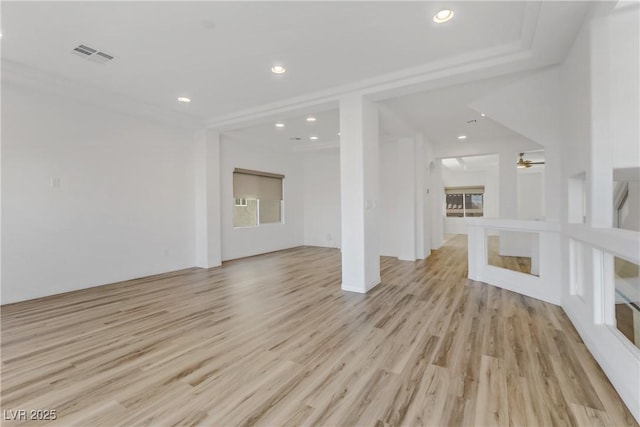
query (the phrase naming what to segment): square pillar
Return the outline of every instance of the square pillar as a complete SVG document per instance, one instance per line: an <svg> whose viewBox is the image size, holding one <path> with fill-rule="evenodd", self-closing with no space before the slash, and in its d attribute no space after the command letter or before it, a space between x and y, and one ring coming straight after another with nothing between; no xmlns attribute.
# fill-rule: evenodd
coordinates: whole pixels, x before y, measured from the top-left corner
<svg viewBox="0 0 640 427"><path fill-rule="evenodd" d="M431 238L431 230L427 220L429 217L428 211L429 207L428 201L427 174L427 167L425 150L423 136L419 134L415 136L415 153L414 158L415 166L415 172L414 176L416 201L415 205L416 239L415 249L416 259L424 259L429 256L430 252Z"/></svg>
<svg viewBox="0 0 640 427"><path fill-rule="evenodd" d="M429 206L429 214L427 220L431 233L430 239L431 245L427 248L428 254L432 249L435 250L441 248L443 244L444 226L444 202L445 198L444 189L444 185L442 177L442 161L439 159L429 163L428 171L428 189L427 187Z"/></svg>
<svg viewBox="0 0 640 427"><path fill-rule="evenodd" d="M401 138L396 142L397 148L396 187L396 207L395 224L393 224L394 231L398 238L397 254L398 260L412 261L416 260L417 247L419 239L417 228L417 200L416 157L415 143L413 138Z"/></svg>
<svg viewBox="0 0 640 427"><path fill-rule="evenodd" d="M359 94L350 94L340 98L340 134L341 206L342 247L342 290L364 293L380 283L380 261L378 227L379 163L378 110L374 104Z"/></svg>
<svg viewBox="0 0 640 427"><path fill-rule="evenodd" d="M499 152L499 217L505 219L518 219L517 191L517 168L516 164L518 159L518 151L509 150Z"/></svg>
<svg viewBox="0 0 640 427"><path fill-rule="evenodd" d="M593 52L601 52L601 55L591 55L590 63L591 77L591 146L590 165L587 175L588 190L587 195L587 219L592 228L608 228L613 226L613 168L611 120L611 78L609 50L611 45L610 36L610 20L606 17L592 21L590 28L591 38L591 47Z"/></svg>
<svg viewBox="0 0 640 427"><path fill-rule="evenodd" d="M512 150L499 151L499 216L503 219L518 219L517 179L517 169L518 151ZM503 256L519 256L523 255L519 251L521 234L503 230L499 232L499 254Z"/></svg>
<svg viewBox="0 0 640 427"><path fill-rule="evenodd" d="M221 250L220 173L220 136L219 132L205 129L196 133L195 140L196 144L195 151L195 216L196 234L195 238L196 248L196 259L195 266L203 268L209 268L221 265Z"/></svg>

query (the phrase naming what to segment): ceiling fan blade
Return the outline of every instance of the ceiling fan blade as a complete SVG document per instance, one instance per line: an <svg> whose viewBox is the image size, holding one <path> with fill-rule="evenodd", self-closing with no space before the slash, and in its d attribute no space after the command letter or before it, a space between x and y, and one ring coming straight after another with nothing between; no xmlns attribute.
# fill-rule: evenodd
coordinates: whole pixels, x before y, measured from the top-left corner
<svg viewBox="0 0 640 427"><path fill-rule="evenodd" d="M523 159L524 153L519 153L520 157L516 163L517 167L522 168L529 168L533 165L536 165L545 164L545 161L535 162L528 160Z"/></svg>

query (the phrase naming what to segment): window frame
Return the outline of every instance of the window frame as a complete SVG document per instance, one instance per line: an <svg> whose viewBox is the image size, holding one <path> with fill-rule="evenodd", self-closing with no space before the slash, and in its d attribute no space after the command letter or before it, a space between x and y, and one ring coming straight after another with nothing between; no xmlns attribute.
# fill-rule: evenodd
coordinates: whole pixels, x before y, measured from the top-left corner
<svg viewBox="0 0 640 427"><path fill-rule="evenodd" d="M244 169L234 168L232 176L232 184L234 191L232 191L233 202L231 208L231 220L233 229L247 229L261 227L276 226L285 224L285 205L284 201L285 195L285 191L284 180L285 176L268 172L261 172ZM235 186L235 173L236 174L255 175L259 177L272 178L278 178L280 181L280 186L281 200L273 200L255 197L236 197ZM273 202L279 202L279 221L261 223L260 218L260 211L261 201L269 200ZM256 200L255 217L254 224L248 225L236 225L236 207L246 207L250 204L247 202Z"/></svg>
<svg viewBox="0 0 640 427"><path fill-rule="evenodd" d="M444 192L445 198L444 202L445 206L445 218L463 218L484 217L484 186L470 186L466 187L445 187ZM467 195L471 200L474 195L478 195L482 197L482 206L480 215L468 215L466 210L478 210L473 208L467 208L466 204ZM462 203L462 208L449 208L448 196L460 196ZM455 191L459 190L459 192Z"/></svg>

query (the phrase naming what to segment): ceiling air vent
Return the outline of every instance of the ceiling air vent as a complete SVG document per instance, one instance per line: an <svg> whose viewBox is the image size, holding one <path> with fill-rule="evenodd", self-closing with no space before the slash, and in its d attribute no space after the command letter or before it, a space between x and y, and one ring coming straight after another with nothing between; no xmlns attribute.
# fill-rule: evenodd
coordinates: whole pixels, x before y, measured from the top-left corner
<svg viewBox="0 0 640 427"><path fill-rule="evenodd" d="M72 50L73 54L77 55L93 62L102 63L106 63L114 59L114 56L105 53L92 48L85 45L79 45Z"/></svg>
<svg viewBox="0 0 640 427"><path fill-rule="evenodd" d="M78 52L84 55L88 56L93 54L97 52L96 50L88 47L84 45L80 45L73 50L76 52Z"/></svg>

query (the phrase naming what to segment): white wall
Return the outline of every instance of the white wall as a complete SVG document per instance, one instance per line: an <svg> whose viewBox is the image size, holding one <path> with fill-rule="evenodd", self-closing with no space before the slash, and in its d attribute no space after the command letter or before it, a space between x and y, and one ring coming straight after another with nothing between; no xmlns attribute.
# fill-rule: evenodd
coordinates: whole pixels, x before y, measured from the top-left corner
<svg viewBox="0 0 640 427"><path fill-rule="evenodd" d="M4 304L193 266L194 252L194 195L192 165L194 145L192 132L151 121L40 93L3 83L2 92L2 266L2 300ZM53 176L57 188L49 186Z"/></svg>
<svg viewBox="0 0 640 427"><path fill-rule="evenodd" d="M380 144L380 199L378 208L380 225L379 233L380 239L380 255L385 256L399 257L406 260L415 259L415 250L411 250L415 242L414 213L416 198L414 194L415 187L409 182L415 178L416 169L414 164L407 164L407 154L411 153L412 140L401 139L401 140L386 141Z"/></svg>
<svg viewBox="0 0 640 427"><path fill-rule="evenodd" d="M518 169L517 184L518 219L529 220L537 220L545 218L545 177L544 168L532 168L531 170L525 169Z"/></svg>
<svg viewBox="0 0 640 427"><path fill-rule="evenodd" d="M545 174L546 216L559 226L560 232L547 233L548 241L541 240L541 269L547 264L555 268L547 277L543 285L562 290L561 304L586 344L636 419L640 419L640 352L616 328L613 312L614 284L611 258L615 255L638 263L640 233L629 230L612 230L612 206L613 168L638 168L640 161L638 127L639 97L638 82L640 5L636 2L625 2L610 13L614 3L594 5L595 16L588 19L578 35L564 64L535 73L510 86L494 92L473 106L494 120L544 146L546 159ZM579 220L582 216L582 197L572 197L577 206L567 205L569 180L583 174L586 178L586 224L568 224L568 213L573 212L572 221ZM574 257L577 252L584 254L587 262L578 263ZM569 250L580 246L581 251Z"/></svg>
<svg viewBox="0 0 640 427"><path fill-rule="evenodd" d="M429 166L433 161L433 152L431 142L420 134L386 141L380 144L380 196L379 209L380 227L380 255L397 257L401 260L412 261L428 257L434 244L439 246L442 239L442 229L437 227L437 221L435 221L432 194L437 187L442 185L435 179L436 171L430 173ZM436 217L441 220L442 214L439 210ZM442 206L438 196L438 208Z"/></svg>
<svg viewBox="0 0 640 427"><path fill-rule="evenodd" d="M443 165L442 172L444 187L481 186L485 186L484 201L484 217L491 218L496 218L499 216L498 175L497 167L492 167L483 171L475 171L453 170ZM444 233L449 234L467 234L466 218L444 217Z"/></svg>
<svg viewBox="0 0 640 427"><path fill-rule="evenodd" d="M636 1L634 5L609 16L609 37L615 42L611 43L607 53L610 63L609 69L610 75L610 124L611 140L616 142L612 146L613 168L625 168L637 166L640 156L640 127L638 123L640 112L640 63L638 56L640 49L640 35L639 31L640 9Z"/></svg>
<svg viewBox="0 0 640 427"><path fill-rule="evenodd" d="M304 156L304 245L330 247L341 247L340 169L339 151L335 149L327 150L307 152Z"/></svg>
<svg viewBox="0 0 640 427"><path fill-rule="evenodd" d="M523 78L489 93L471 104L472 108L480 112L484 112L493 120L509 124L509 127L534 142L545 145L557 143L558 104L555 102L558 89L558 70L555 66L528 74Z"/></svg>
<svg viewBox="0 0 640 427"><path fill-rule="evenodd" d="M509 151L500 153L500 218L514 218L528 220L539 220L544 218L545 196L544 168L536 166L531 169L521 169L516 167L514 160L517 154ZM532 266L538 262L537 238L533 238L531 234L506 231L500 231L499 250L500 255L505 256L532 257Z"/></svg>
<svg viewBox="0 0 640 427"><path fill-rule="evenodd" d="M396 208L400 196L398 192L403 190L397 187L396 183L397 165L397 152L396 141L380 143L380 199L378 208L380 225L380 251L382 256L397 256L399 246L398 235L394 226L396 215Z"/></svg>
<svg viewBox="0 0 640 427"><path fill-rule="evenodd" d="M314 151L306 154L305 159L305 236L304 245L340 247L340 167L339 152ZM397 197L396 176L397 151L396 142L380 143L380 197L378 203L380 246L381 255L388 256L397 256L397 234L394 225L396 214ZM334 241L328 240L330 235Z"/></svg>
<svg viewBox="0 0 640 427"><path fill-rule="evenodd" d="M397 141L386 141L380 144L380 197L378 202L380 255L415 259L428 256L434 238L441 234L441 229L433 230L433 207L430 196L438 192L436 187L440 184L429 182L434 179L428 172L428 159L432 157L431 144L418 135L413 138L414 150L425 159L413 159L416 163L413 171L420 176L405 176L405 181L410 178L416 180L415 188L399 184L399 168L406 163L406 152L402 160ZM339 152L335 150L322 150L304 153L304 244L313 246L340 247L340 185ZM408 214L411 204L415 204L415 250L411 250L398 231L398 224L406 219L403 215ZM436 219L442 219L440 196L437 200L438 215ZM400 199L404 204L411 202L407 206L400 207ZM425 211L421 216L419 210ZM413 188L415 194L410 193Z"/></svg>
<svg viewBox="0 0 640 427"><path fill-rule="evenodd" d="M567 142L559 137L559 127L565 123L560 119L561 99L559 95L561 69L557 65L532 72L519 80L489 93L482 98L473 102L471 106L477 111L486 113L489 117L526 138L538 148L545 147L545 174L548 178L545 182L545 216L547 220L558 220L560 215L561 190L557 183L563 170L570 166L560 160L560 150ZM514 194L514 204L502 196L503 208L500 213L502 217L513 218L518 216L516 209L516 199ZM502 150L509 150L513 153L528 151L523 145L513 144L509 147L503 144ZM589 71L584 68L574 82L564 83L573 86L580 85L581 77ZM517 183L508 181L503 184L503 189L510 194ZM575 156L584 158L585 154L579 147L586 142L583 138L576 147ZM588 135L590 127L587 121L582 132ZM579 111L585 108L583 98L582 105L572 106ZM570 121L578 118L569 116ZM501 166L511 166L501 162Z"/></svg>
<svg viewBox="0 0 640 427"><path fill-rule="evenodd" d="M434 250L438 249L443 245L444 237L444 201L445 197L442 176L442 170L444 167L441 161L434 159L432 147L426 146L431 155L427 157L429 161L428 166L428 183L427 181L428 200L425 218L425 235L429 239L426 243L430 243L426 247Z"/></svg>
<svg viewBox="0 0 640 427"><path fill-rule="evenodd" d="M229 260L304 245L304 190L303 157L302 153L292 153L284 151L276 151L254 144L228 139L223 134L220 147L221 157L221 198L222 260ZM256 227L233 228L233 168L249 169L286 175L283 184L284 207L283 212L284 224L267 224Z"/></svg>
<svg viewBox="0 0 640 427"><path fill-rule="evenodd" d="M613 316L613 277L607 266L607 254L614 254L638 262L638 247L639 233L627 230L611 230L612 171L615 166L637 167L640 162L638 155L637 117L638 105L637 82L639 51L630 47L638 43L638 4L633 7L618 11L610 16L597 17L585 24L560 71L563 103L560 119L564 165L561 184L563 212L569 211L567 190L569 179L578 173L587 172L587 224L569 224L566 217L562 218L563 230L561 241L564 260L561 271L563 282L575 284L563 287L562 305L586 344L637 420L640 420L640 351L631 344L615 329ZM635 63L635 84L629 81L627 72L633 72ZM624 96L618 91L627 82ZM583 262L578 262L576 254L583 254ZM630 118L625 111L635 111Z"/></svg>

